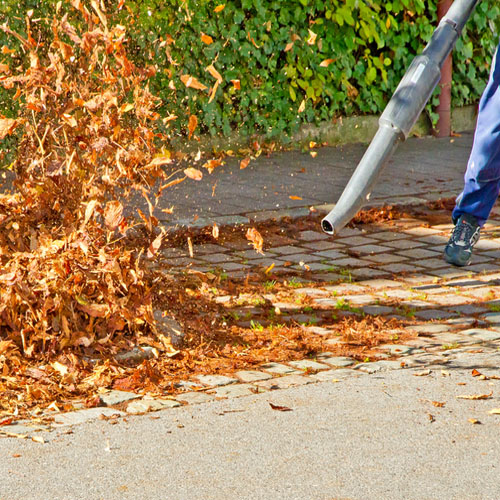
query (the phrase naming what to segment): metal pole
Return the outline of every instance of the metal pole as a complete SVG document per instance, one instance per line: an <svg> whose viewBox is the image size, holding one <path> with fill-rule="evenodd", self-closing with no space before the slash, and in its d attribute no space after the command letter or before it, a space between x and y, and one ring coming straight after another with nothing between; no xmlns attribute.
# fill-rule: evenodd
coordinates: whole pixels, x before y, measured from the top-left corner
<svg viewBox="0 0 500 500"><path fill-rule="evenodd" d="M439 84L441 90L440 94L439 103L437 107L437 111L439 118L433 134L438 137L449 137L451 134L451 96L452 74L452 55L450 54L443 64L441 72L441 78ZM454 0L438 0L437 13L439 23L444 16L445 16L452 4Z"/></svg>

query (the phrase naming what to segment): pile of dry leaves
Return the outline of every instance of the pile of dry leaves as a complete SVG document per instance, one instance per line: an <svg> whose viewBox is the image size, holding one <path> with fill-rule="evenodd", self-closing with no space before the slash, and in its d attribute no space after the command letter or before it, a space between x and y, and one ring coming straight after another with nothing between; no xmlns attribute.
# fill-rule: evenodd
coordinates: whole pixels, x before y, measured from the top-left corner
<svg viewBox="0 0 500 500"><path fill-rule="evenodd" d="M175 381L195 373L210 373L256 365L264 360L283 361L325 350L324 342L301 328L288 327L260 332L222 326L221 309L205 292L215 285L203 274L180 277L154 272L150 264L167 238L153 214L159 196L170 186L188 178L199 179L202 173L192 167L179 171L173 167L173 154L161 148L167 138L159 129L166 130L172 117L161 118L156 111L159 101L148 89L148 80L157 69L138 67L127 57L127 35L125 26L109 24L102 2L71 0L84 28L77 30L59 10L52 21L52 41L34 39L29 14L24 37L3 24L0 29L19 41L30 66L23 69L7 49L0 64L0 84L11 91L21 106L18 118L0 117L0 140L15 132L21 138L13 173L13 191L0 193L0 416L18 417L40 413L49 407L55 410L71 409L71 400L82 399L90 406L96 403L95 393L104 388L172 393ZM177 317L187 335L183 350L176 351L158 323L158 312ZM133 367L117 361L115 355L139 345L150 345L156 357ZM133 193L144 196L149 213L124 205ZM250 227L246 235L257 251L262 251L262 236ZM187 124L191 136L197 120L192 116ZM156 195L149 199L154 186Z"/></svg>

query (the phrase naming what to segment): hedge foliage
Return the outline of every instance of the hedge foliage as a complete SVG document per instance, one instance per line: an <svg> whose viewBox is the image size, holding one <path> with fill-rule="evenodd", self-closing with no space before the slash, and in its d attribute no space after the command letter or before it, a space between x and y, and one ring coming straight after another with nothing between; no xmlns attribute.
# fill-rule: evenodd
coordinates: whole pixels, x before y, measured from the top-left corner
<svg viewBox="0 0 500 500"><path fill-rule="evenodd" d="M340 116L380 113L414 56L422 50L436 26L436 1L412 0L375 1L365 0L147 0L101 1L108 13L129 28L131 50L136 61L158 67L152 89L163 99L163 116L176 115L176 119L167 123L178 132L186 133L188 115L197 115L201 131L215 135L236 130L243 134L262 133L272 136L293 132L303 122L318 122ZM477 101L487 79L489 65L497 43L500 30L500 9L497 0L483 0L479 4L457 46L454 57L453 105L460 106ZM33 37L49 28L46 22L55 14L56 0L3 0L0 5L0 20L21 33L26 33L25 14L31 8ZM0 44L17 50L13 57L5 49L0 55L0 62L11 64L11 57L19 58L17 45L0 31ZM7 116L12 105L10 96L0 89L0 100ZM64 1L62 11L68 9L73 22L78 22L78 17Z"/></svg>

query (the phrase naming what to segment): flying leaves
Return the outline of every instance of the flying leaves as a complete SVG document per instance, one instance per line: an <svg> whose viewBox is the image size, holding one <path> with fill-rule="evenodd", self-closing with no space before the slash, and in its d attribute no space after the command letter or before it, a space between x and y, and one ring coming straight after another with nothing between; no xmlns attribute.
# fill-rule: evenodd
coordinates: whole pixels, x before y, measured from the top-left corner
<svg viewBox="0 0 500 500"><path fill-rule="evenodd" d="M200 82L194 77L189 75L183 74L180 78L182 82L187 88L191 88L202 91L207 90L208 87Z"/></svg>
<svg viewBox="0 0 500 500"><path fill-rule="evenodd" d="M15 119L5 118L0 118L0 140L3 140L6 136L11 135L18 125L19 125L20 121Z"/></svg>
<svg viewBox="0 0 500 500"><path fill-rule="evenodd" d="M253 227L248 229L246 233L246 237L253 246L253 247L258 253L263 254L263 245L264 241L262 236L256 228Z"/></svg>
<svg viewBox="0 0 500 500"><path fill-rule="evenodd" d="M123 205L119 201L115 200L107 203L104 212L104 220L105 224L108 229L113 230L119 226L123 219Z"/></svg>

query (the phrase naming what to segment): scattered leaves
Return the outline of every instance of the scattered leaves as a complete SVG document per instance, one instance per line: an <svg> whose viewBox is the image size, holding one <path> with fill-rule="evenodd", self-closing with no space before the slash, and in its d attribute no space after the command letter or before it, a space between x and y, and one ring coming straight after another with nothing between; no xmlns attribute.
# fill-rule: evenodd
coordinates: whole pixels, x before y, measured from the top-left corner
<svg viewBox="0 0 500 500"><path fill-rule="evenodd" d="M290 411L294 411L290 408L285 406L276 405L274 404L269 402L270 407L274 410L279 411L285 412Z"/></svg>
<svg viewBox="0 0 500 500"><path fill-rule="evenodd" d="M475 400L483 400L491 398L493 391L488 394L484 394L466 395L458 395L457 397L458 399Z"/></svg>

